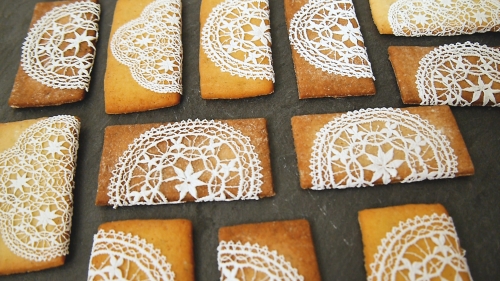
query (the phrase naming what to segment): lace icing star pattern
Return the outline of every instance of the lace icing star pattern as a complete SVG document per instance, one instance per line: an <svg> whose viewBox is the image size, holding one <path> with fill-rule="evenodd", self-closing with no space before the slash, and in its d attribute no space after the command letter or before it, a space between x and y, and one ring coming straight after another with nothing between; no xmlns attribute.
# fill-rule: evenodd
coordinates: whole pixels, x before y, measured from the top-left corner
<svg viewBox="0 0 500 281"><path fill-rule="evenodd" d="M249 138L232 127L217 121L197 120L189 120L153 128L137 138L133 142L120 158L118 163L113 171L108 193L109 197L109 204L115 206L163 204L170 203L183 203L189 195L197 202L210 201L223 201L253 199L259 199L258 195L261 191L262 179L260 161ZM178 194L178 200L168 200L166 196L167 192ZM197 194L200 189L206 190L208 194L204 196Z"/></svg>
<svg viewBox="0 0 500 281"><path fill-rule="evenodd" d="M310 162L311 175L313 185L312 189L323 189L372 186L375 182L387 184L394 180L405 182L421 181L426 179L449 178L454 177L457 172L457 158L446 137L427 121L414 114L398 109L369 109L349 112L327 123L317 134L314 144ZM397 170L403 168L407 169L411 172L407 177L401 178Z"/></svg>
<svg viewBox="0 0 500 281"><path fill-rule="evenodd" d="M413 281L420 280L448 280L452 281L463 280L463 277L467 276L471 279L465 257L465 252L459 248L459 241L451 218L445 214L439 215L435 213L430 216L416 217L400 223L398 226L393 228L382 241L375 256L375 262L369 265L373 272L368 278L369 281L383 280L409 280ZM454 271L453 279L444 279L441 274L445 269Z"/></svg>
<svg viewBox="0 0 500 281"><path fill-rule="evenodd" d="M39 121L23 132L14 146L0 154L0 232L5 245L15 254L26 259L39 262L50 260L56 257L66 255L68 251L73 210L73 178L76 162L76 154L78 147L79 121L71 116L58 116Z"/></svg>
<svg viewBox="0 0 500 281"><path fill-rule="evenodd" d="M297 269L293 268L291 264L282 256L275 251L269 251L266 246L262 247L257 244L253 244L247 243L243 245L239 242L235 243L232 241L220 241L218 248L218 265L222 275L220 279L229 281L238 280L243 281L250 280L284 280L291 281L304 280L303 276L299 275Z"/></svg>
<svg viewBox="0 0 500 281"><path fill-rule="evenodd" d="M182 83L181 79L182 69L182 49L181 26L181 0L156 0L144 9L140 17L129 22L118 29L113 36L110 44L111 51L114 57L121 63L129 67L132 77L143 87L157 93L182 93Z"/></svg>
<svg viewBox="0 0 500 281"><path fill-rule="evenodd" d="M201 46L206 54L223 72L227 72L234 76L243 77L249 79L264 79L274 81L274 73L272 65L271 48L271 41L268 0L226 0L215 7L209 15L205 24L202 29L201 40Z"/></svg>
<svg viewBox="0 0 500 281"><path fill-rule="evenodd" d="M322 0L311 0L308 4L304 5L293 17L290 24L289 37L291 44L298 53L307 61L315 67L331 74L362 78L362 77L373 78L371 67L368 58L363 39L355 13L354 7L352 1Z"/></svg>
<svg viewBox="0 0 500 281"><path fill-rule="evenodd" d="M442 46L432 51L421 59L416 77L416 83L420 99L422 105L429 105L446 104L454 106L469 106L478 101L483 107L488 105L498 107L500 103L496 101L500 94L500 55L499 50L475 43L466 42Z"/></svg>
<svg viewBox="0 0 500 281"><path fill-rule="evenodd" d="M496 0L481 0L477 1L461 0L399 0L390 6L388 14L388 19L394 35L399 36L448 36L464 34L480 33L490 31L497 31L500 24L500 3Z"/></svg>
<svg viewBox="0 0 500 281"><path fill-rule="evenodd" d="M171 267L166 258L160 251L140 237L111 230L107 232L101 229L94 237L93 245L88 274L88 280L154 280L171 281L175 280L175 274L172 272ZM103 261L94 265L94 258Z"/></svg>
<svg viewBox="0 0 500 281"><path fill-rule="evenodd" d="M82 1L56 7L39 19L30 30L22 47L22 53L21 64L27 75L46 86L61 89L84 89L88 91L90 80L90 75L92 68L96 49L93 43L97 40L100 5L90 2ZM82 49L88 49L88 52L81 52Z"/></svg>

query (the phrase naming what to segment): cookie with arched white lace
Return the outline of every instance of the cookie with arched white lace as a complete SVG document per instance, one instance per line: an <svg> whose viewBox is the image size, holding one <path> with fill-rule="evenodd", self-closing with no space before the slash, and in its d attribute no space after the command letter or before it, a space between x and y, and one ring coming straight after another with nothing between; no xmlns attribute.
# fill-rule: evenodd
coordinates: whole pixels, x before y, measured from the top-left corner
<svg viewBox="0 0 500 281"><path fill-rule="evenodd" d="M448 178L473 174L474 169L466 147L449 106L435 106L398 109L387 108L367 109L344 113L298 116L292 117L292 125L302 188L323 189L358 187L397 182L410 182L431 179Z"/></svg>
<svg viewBox="0 0 500 281"><path fill-rule="evenodd" d="M266 124L265 119L246 119L244 120L190 120L161 124L113 126L106 128L96 204L119 206L164 204L170 203L243 200L256 199L274 195L271 176Z"/></svg>
<svg viewBox="0 0 500 281"><path fill-rule="evenodd" d="M79 120L72 116L56 116L54 117L0 124L0 193L0 250L1 254L0 275L39 270L62 265L68 253L73 210L73 200L74 176L80 126Z"/></svg>
<svg viewBox="0 0 500 281"><path fill-rule="evenodd" d="M98 37L98 23L100 16L100 6L96 0L78 1L78 0L71 1L44 2L36 4L28 34L23 44L21 61L8 104L13 108L28 107L36 107L58 105L82 100L89 87L96 49L95 43Z"/></svg>

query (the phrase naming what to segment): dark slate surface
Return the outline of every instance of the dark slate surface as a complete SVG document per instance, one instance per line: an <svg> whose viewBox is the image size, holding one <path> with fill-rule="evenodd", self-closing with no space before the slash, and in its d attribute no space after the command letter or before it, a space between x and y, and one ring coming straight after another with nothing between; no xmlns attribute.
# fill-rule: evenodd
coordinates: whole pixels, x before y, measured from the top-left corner
<svg viewBox="0 0 500 281"><path fill-rule="evenodd" d="M276 74L275 93L269 96L240 100L205 101L200 98L198 66L200 0L183 0L184 95L180 106L135 114L109 116L104 113L103 94L103 80L106 66L107 46L116 0L102 0L102 8L98 49L89 93L82 102L55 107L24 109L11 109L7 104L19 63L22 43L27 32L36 0L1 0L0 8L0 123L63 114L71 114L81 117L82 125L76 180L73 223L69 255L64 266L39 272L0 277L1 280L86 280L92 237L100 223L114 220L187 218L194 224L194 248L197 280L219 280L216 258L217 232L221 226L265 221L306 218L311 224L321 274L324 280L365 280L360 229L357 220L357 212L362 209L412 203L441 203L446 207L453 218L473 276L475 280L500 280L500 269L498 265L500 254L500 125L500 108L452 108L476 168L475 176L452 179L344 190L322 191L305 191L300 189L296 158L293 147L290 118L295 115L338 112L374 107L403 107L387 53L387 47L391 45L412 45L431 46L470 40L493 46L500 46L500 34L491 33L450 37L401 38L378 33L372 20L368 0L353 0L376 78L377 95L373 96L336 99L297 100L298 96L286 27L282 0L270 0L274 66ZM275 197L253 202L190 203L181 205L128 207L115 210L109 207L98 207L94 205L104 129L107 125L176 121L192 118L226 119L261 117L267 118L272 161L273 177L276 193Z"/></svg>

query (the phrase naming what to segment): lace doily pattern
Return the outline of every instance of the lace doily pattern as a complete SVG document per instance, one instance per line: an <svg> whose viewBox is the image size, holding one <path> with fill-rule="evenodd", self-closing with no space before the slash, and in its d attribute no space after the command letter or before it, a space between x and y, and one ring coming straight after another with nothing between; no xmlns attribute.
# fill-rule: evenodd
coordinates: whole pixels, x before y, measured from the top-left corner
<svg viewBox="0 0 500 281"><path fill-rule="evenodd" d="M312 189L323 189L372 186L376 183L387 184L394 180L405 182L421 181L426 179L449 178L454 177L457 172L457 157L447 138L438 130L426 120L417 115L398 109L383 108L379 109L365 109L346 113L328 123L317 133L310 161L311 176L313 185ZM403 178L397 172L402 169L409 170L409 175Z"/></svg>
<svg viewBox="0 0 500 281"><path fill-rule="evenodd" d="M234 280L246 281L255 280L272 280L303 281L304 277L298 274L298 271L281 255L274 251L270 251L266 246L262 247L257 244L250 245L250 243L242 244L239 242L227 241L220 241L218 248L218 264L221 275L221 280L225 280L229 281Z"/></svg>
<svg viewBox="0 0 500 281"><path fill-rule="evenodd" d="M416 84L422 105L428 105L447 104L453 106L469 106L476 102L483 106L491 106L500 107L500 91L500 50L475 43L466 42L449 45L445 45L437 48L422 58L419 63L419 68L416 77Z"/></svg>
<svg viewBox="0 0 500 281"><path fill-rule="evenodd" d="M399 0L390 6L388 14L388 19L394 35L399 36L448 36L464 34L480 33L490 31L498 31L500 23L500 3L496 0L481 0L477 1L461 0Z"/></svg>
<svg viewBox="0 0 500 281"><path fill-rule="evenodd" d="M212 62L224 72L227 72L234 76L243 77L249 79L264 79L274 81L274 73L272 65L272 59L270 25L269 16L270 18L268 0L226 0L214 8L209 15L202 29L201 38L201 45L205 53Z"/></svg>
<svg viewBox="0 0 500 281"><path fill-rule="evenodd" d="M465 252L460 249L459 242L451 217L445 214L440 215L436 214L432 214L431 216L427 216L411 218L395 227L386 236L382 241L374 257L375 261L370 266L372 272L368 279L369 281L386 280L449 280L451 281L462 280L465 275L471 279L465 256ZM453 279L444 279L441 273L445 270L453 270L454 274Z"/></svg>
<svg viewBox="0 0 500 281"><path fill-rule="evenodd" d="M175 275L165 256L151 244L137 236L120 232L99 230L94 239L88 274L88 280L146 280L171 281L175 280Z"/></svg>
<svg viewBox="0 0 500 281"><path fill-rule="evenodd" d="M94 44L98 36L98 24L100 13L100 5L95 3L82 1L56 7L39 19L30 30L22 47L21 65L28 76L46 86L61 89L84 89L88 91L96 48ZM81 50L89 50L84 52Z"/></svg>
<svg viewBox="0 0 500 281"><path fill-rule="evenodd" d="M153 128L136 138L120 158L115 168L108 188L109 204L115 206L163 204L170 203L181 203L186 201L186 197L190 197L197 202L210 201L223 201L253 199L258 199L262 184L261 163L249 137L245 136L239 131L228 125L217 121L197 120L189 120ZM165 194L168 192L177 194L179 200L169 200ZM198 196L198 189L206 190L207 196Z"/></svg>
<svg viewBox="0 0 500 281"><path fill-rule="evenodd" d="M56 116L39 121L23 132L14 146L0 153L0 232L5 245L16 255L32 261L47 261L67 254L70 240L71 220L73 212L73 197L72 192L74 185L73 180L76 162L76 156L80 123L74 116Z"/></svg>
<svg viewBox="0 0 500 281"><path fill-rule="evenodd" d="M181 21L181 0L156 0L144 9L140 17L129 22L119 28L114 34L110 43L110 48L113 55L119 62L127 66L130 70L133 79L143 87L157 93L182 93L182 54Z"/></svg>
<svg viewBox="0 0 500 281"><path fill-rule="evenodd" d="M353 4L351 0L342 1L334 0L311 0L308 4L304 5L293 17L290 24L289 33L289 37L291 44L300 56L315 67L331 74L360 78L373 78L372 70L368 58L360 28L356 16Z"/></svg>

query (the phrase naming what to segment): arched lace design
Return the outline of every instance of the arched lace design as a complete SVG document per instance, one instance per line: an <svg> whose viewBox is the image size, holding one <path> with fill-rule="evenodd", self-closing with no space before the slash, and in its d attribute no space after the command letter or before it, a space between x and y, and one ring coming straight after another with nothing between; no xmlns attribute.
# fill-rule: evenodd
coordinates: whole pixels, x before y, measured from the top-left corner
<svg viewBox="0 0 500 281"><path fill-rule="evenodd" d="M156 0L147 6L142 12L140 17L129 22L119 28L113 36L110 45L111 51L114 57L121 63L129 67L131 74L135 81L145 88L158 93L182 93L182 83L181 79L182 69L181 12L181 0Z"/></svg>
<svg viewBox="0 0 500 281"><path fill-rule="evenodd" d="M211 201L223 201L253 199L258 199L262 184L261 163L249 138L232 127L217 121L197 120L189 120L153 128L136 138L120 158L112 174L109 190L109 204L115 206L163 204L185 202L186 195L192 197L196 202ZM178 200L167 200L166 192L178 195ZM205 196L198 196L198 187L209 193Z"/></svg>
<svg viewBox="0 0 500 281"><path fill-rule="evenodd" d="M368 58L363 39L352 2L351 0L340 1L338 0L310 0L308 4L304 5L293 17L290 24L289 37L291 44L298 53L307 61L315 67L331 74L340 75L359 78L364 77L373 78L371 67Z"/></svg>
<svg viewBox="0 0 500 281"><path fill-rule="evenodd" d="M481 33L489 31L498 31L500 23L500 3L496 0L480 0L476 1L462 0L399 0L390 6L388 14L388 19L394 35L399 36L448 36L464 34Z"/></svg>
<svg viewBox="0 0 500 281"><path fill-rule="evenodd" d="M417 115L398 109L383 108L379 109L364 109L347 113L327 123L317 134L314 144L310 162L313 189L323 189L372 186L376 181L387 184L396 179L402 182L420 181L426 179L448 178L454 177L457 172L457 158L447 138L431 124ZM403 179L398 173L398 169L404 169L411 171L409 175Z"/></svg>
<svg viewBox="0 0 500 281"><path fill-rule="evenodd" d="M5 245L15 254L26 259L34 261L45 261L68 254L73 206L73 180L76 162L76 156L80 123L74 116L57 116L39 121L31 126L22 133L15 145L0 154L0 232Z"/></svg>
<svg viewBox="0 0 500 281"><path fill-rule="evenodd" d="M422 58L419 63L419 68L416 77L416 84L422 105L429 105L446 104L454 106L468 106L477 101L482 101L483 106L489 105L499 107L500 103L495 100L500 96L500 54L499 50L475 43L467 42L441 46L432 51Z"/></svg>
<svg viewBox="0 0 500 281"><path fill-rule="evenodd" d="M422 280L448 280L453 281L462 280L466 275L471 279L465 257L465 252L460 249L459 242L451 217L445 214L440 215L436 214L432 214L431 216L427 216L411 218L395 227L389 232L378 247L378 251L374 257L375 261L370 266L372 273L368 278L369 281L382 281L409 280L413 281ZM453 279L444 279L441 274L445 269L454 272Z"/></svg>
<svg viewBox="0 0 500 281"><path fill-rule="evenodd" d="M88 91L94 59L96 49L93 42L97 41L98 33L98 24L100 12L100 5L95 3L82 1L56 7L39 19L30 30L22 47L21 64L25 73L35 80L49 87L63 89L84 89ZM90 48L91 52L79 52L83 49Z"/></svg>
<svg viewBox="0 0 500 281"><path fill-rule="evenodd" d="M175 280L175 275L165 256L151 244L137 236L133 236L122 232L116 232L113 230L107 232L101 229L94 237L92 252L90 260L88 275L88 280L126 280L171 281Z"/></svg>
<svg viewBox="0 0 500 281"><path fill-rule="evenodd" d="M221 280L225 280L229 281L236 280L244 281L257 280L274 280L293 281L304 280L303 276L299 275L297 270L281 255L274 251L269 251L266 246L262 247L260 245L247 243L243 245L239 242L234 243L233 241L220 241L218 248L218 263L221 274Z"/></svg>
<svg viewBox="0 0 500 281"><path fill-rule="evenodd" d="M201 45L205 53L223 72L227 72L234 76L235 75L249 79L264 79L274 81L274 73L272 65L271 46L271 41L268 0L226 0L215 7L209 15L205 24L202 29L201 40Z"/></svg>

